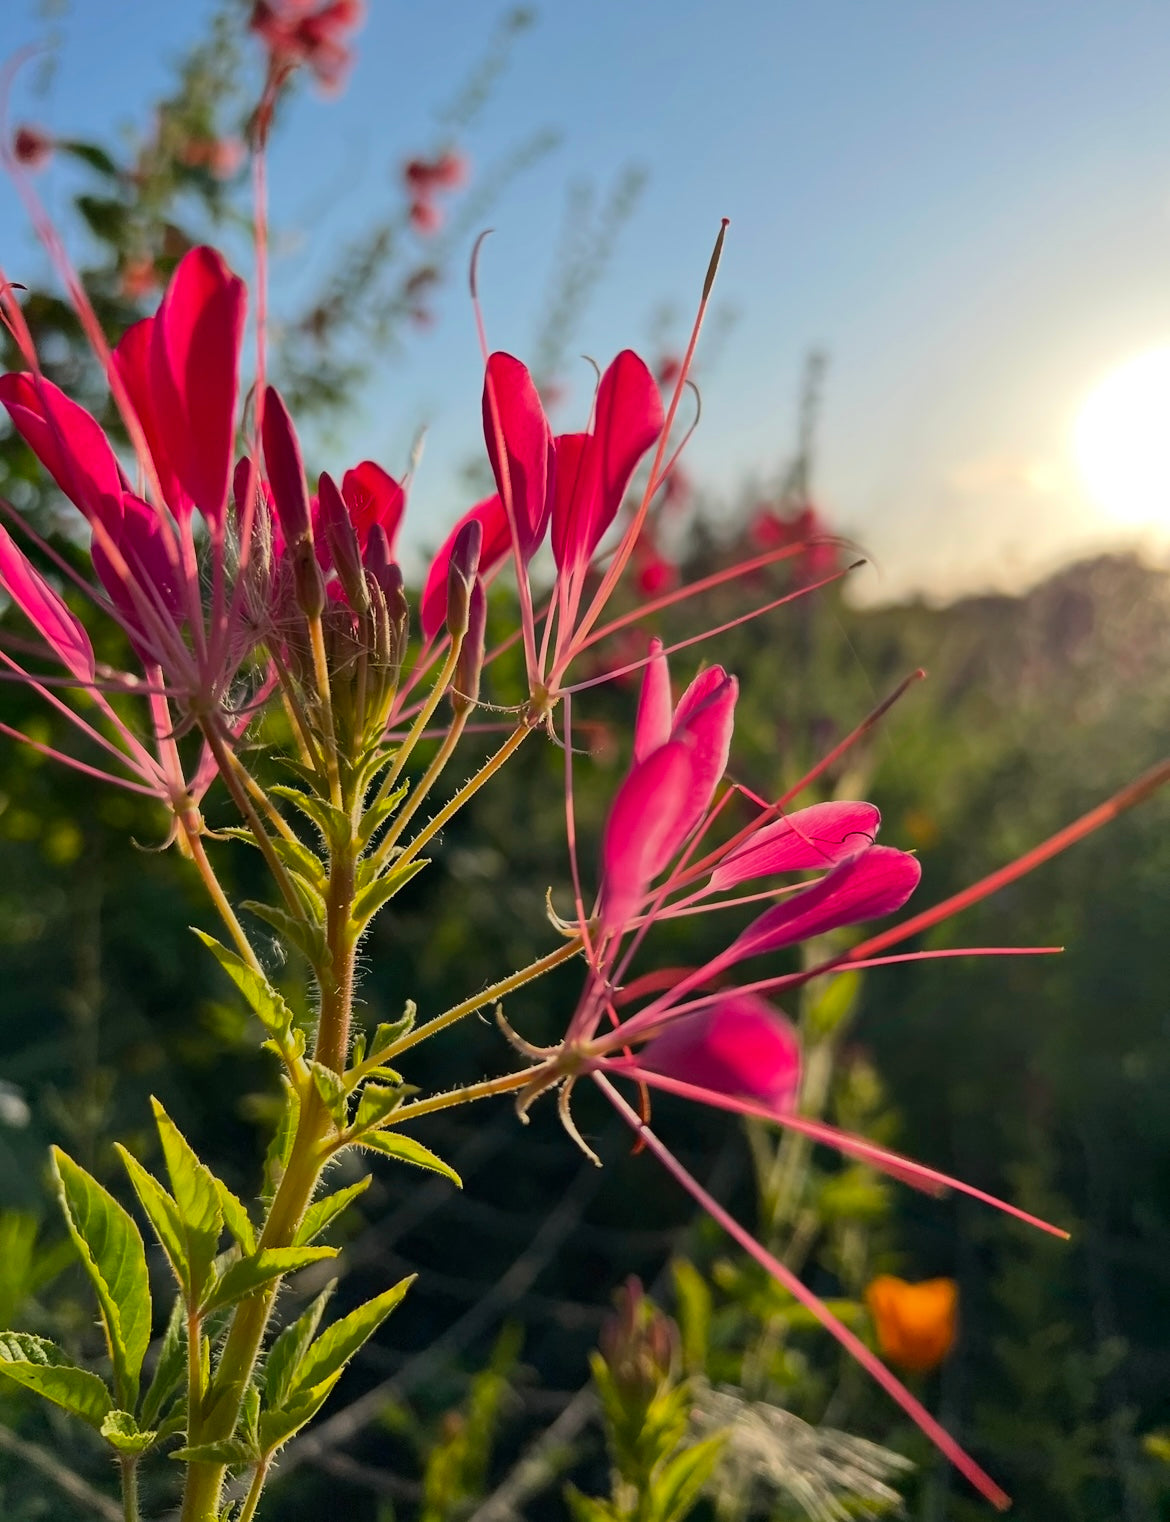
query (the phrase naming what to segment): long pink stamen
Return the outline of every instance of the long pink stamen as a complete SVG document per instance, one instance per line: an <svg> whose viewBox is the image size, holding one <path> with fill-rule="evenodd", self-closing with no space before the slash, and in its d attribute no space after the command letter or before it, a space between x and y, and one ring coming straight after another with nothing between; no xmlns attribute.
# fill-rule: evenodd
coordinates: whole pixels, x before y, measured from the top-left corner
<svg viewBox="0 0 1170 1522"><path fill-rule="evenodd" d="M717 636L844 578L858 567L854 565L833 573L819 581L808 584L723 623L679 641L663 649L662 654L668 656ZM646 656L601 675L558 690L562 692L577 693L619 678L641 669L653 658ZM645 615L639 611L639 618Z"/></svg>
<svg viewBox="0 0 1170 1522"><path fill-rule="evenodd" d="M929 909L855 946L842 960L852 963L920 932L968 908L1020 878L1143 801L1170 780L1170 763L1170 758L1151 768L1139 778L1011 863L995 871Z"/></svg>
<svg viewBox="0 0 1170 1522"><path fill-rule="evenodd" d="M1002 1511L1010 1507L1010 1498L986 1473L867 1346L826 1307L795 1273L768 1251L715 1200L652 1131L603 1075L592 1075L624 1121L690 1195L757 1262L793 1295L871 1376L888 1393L944 1455L992 1505Z"/></svg>
<svg viewBox="0 0 1170 1522"><path fill-rule="evenodd" d="M617 548L613 559L585 615L579 624L573 644L574 649L581 648L577 642L586 637L593 628L625 569L641 532L651 501L661 482L661 473L670 435L693 361L730 220L724 217L712 254L693 326L666 415L647 484L638 508Z"/></svg>

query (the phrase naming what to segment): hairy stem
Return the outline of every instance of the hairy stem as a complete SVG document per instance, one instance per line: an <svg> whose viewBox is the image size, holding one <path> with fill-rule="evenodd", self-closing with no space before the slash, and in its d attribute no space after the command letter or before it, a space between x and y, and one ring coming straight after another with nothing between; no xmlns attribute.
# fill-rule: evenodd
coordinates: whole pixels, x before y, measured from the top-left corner
<svg viewBox="0 0 1170 1522"><path fill-rule="evenodd" d="M582 948L582 938L575 936L558 949L492 985L413 1030L380 1052L372 1054L363 1067L378 1067L465 1017L493 1003L579 954Z"/></svg>
<svg viewBox="0 0 1170 1522"><path fill-rule="evenodd" d="M420 851L510 758L531 731L526 723L514 731L504 743L410 842L399 859L399 866L417 856Z"/></svg>

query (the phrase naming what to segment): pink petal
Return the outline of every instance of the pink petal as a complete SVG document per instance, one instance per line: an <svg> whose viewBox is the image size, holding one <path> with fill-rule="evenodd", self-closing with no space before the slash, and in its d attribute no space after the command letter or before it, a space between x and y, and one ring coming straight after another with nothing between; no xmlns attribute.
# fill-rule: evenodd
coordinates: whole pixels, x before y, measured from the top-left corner
<svg viewBox="0 0 1170 1522"><path fill-rule="evenodd" d="M710 1008L674 1021L638 1053L636 1066L719 1094L759 1101L780 1113L792 1109L800 1083L801 1055L797 1033L788 1019L755 995L731 995Z"/></svg>
<svg viewBox="0 0 1170 1522"><path fill-rule="evenodd" d="M651 659L644 669L643 680L634 731L633 753L635 761L643 761L651 752L667 742L671 734L672 707L669 671L661 640L655 638L650 642Z"/></svg>
<svg viewBox="0 0 1170 1522"><path fill-rule="evenodd" d="M688 807L678 821L679 845L697 824L710 805L715 790L726 769L730 750L738 688L737 679L726 675L722 667L712 667L700 673L691 684L675 709L672 733L674 737L687 743L692 753L692 792Z"/></svg>
<svg viewBox="0 0 1170 1522"><path fill-rule="evenodd" d="M609 930L620 928L638 911L650 883L665 868L680 844L679 821L689 810L694 790L694 755L685 741L670 741L632 768L614 798L605 827L602 844L602 919Z"/></svg>
<svg viewBox="0 0 1170 1522"><path fill-rule="evenodd" d="M921 869L916 858L894 848L872 846L844 860L817 882L763 913L711 966L720 967L741 959L785 947L828 931L893 912L905 903L920 881Z"/></svg>
<svg viewBox="0 0 1170 1522"><path fill-rule="evenodd" d="M176 517L191 512L192 501L182 484L169 457L160 431L155 402L155 390L151 367L151 352L156 318L148 317L132 325L114 348L112 358L136 414L152 458L165 501Z"/></svg>
<svg viewBox="0 0 1170 1522"><path fill-rule="evenodd" d="M522 561L527 564L543 539L551 513L555 466L555 457L551 431L531 375L520 361L505 353L493 353L488 360L483 400L483 416L487 450L502 501L511 503ZM506 459L506 480L500 442Z"/></svg>
<svg viewBox="0 0 1170 1522"><path fill-rule="evenodd" d="M95 672L94 655L90 641L82 624L59 596L32 565L5 529L0 525L0 582L11 598L38 631L69 672L84 682L92 682Z"/></svg>
<svg viewBox="0 0 1170 1522"><path fill-rule="evenodd" d="M551 538L555 564L561 569L574 569L589 558L591 552L585 548L590 526L601 491L600 454L593 435L586 433L568 433L557 436L554 441L556 465Z"/></svg>
<svg viewBox="0 0 1170 1522"><path fill-rule="evenodd" d="M814 805L778 819L762 827L727 856L714 871L709 884L712 891L724 890L747 880L784 872L821 869L833 866L873 841L880 825L880 812L870 803L841 801Z"/></svg>
<svg viewBox="0 0 1170 1522"><path fill-rule="evenodd" d="M481 523L483 534L479 563L479 574L486 583L505 561L511 549L511 536L506 512L499 496L495 495L472 507L456 524L433 560L427 576L421 601L420 620L424 638L431 640L443 626L446 617L448 569L452 551L465 524L473 519Z"/></svg>
<svg viewBox="0 0 1170 1522"><path fill-rule="evenodd" d="M376 463L366 460L346 472L342 480L341 493L358 536L359 544L364 552L370 529L378 523L386 533L391 557L405 508L405 494L401 485Z"/></svg>
<svg viewBox="0 0 1170 1522"><path fill-rule="evenodd" d="M24 372L0 375L0 400L8 409L14 425L64 493L92 523L97 518L111 528L120 521L123 481L115 456L99 423L83 408L73 402L51 382Z"/></svg>
<svg viewBox="0 0 1170 1522"><path fill-rule="evenodd" d="M557 472L572 470L572 489L562 489L559 480L553 515L553 551L558 567L574 569L588 561L617 514L631 478L641 458L660 435L664 414L658 387L644 362L628 349L617 356L602 377L597 394L591 446L580 443L587 435L567 435L557 440Z"/></svg>
<svg viewBox="0 0 1170 1522"><path fill-rule="evenodd" d="M176 267L157 314L151 340L151 374L158 433L166 453L185 490L213 526L221 523L226 503L234 434L239 359L247 295L242 281L231 274L221 256L207 246L190 249Z"/></svg>
<svg viewBox="0 0 1170 1522"><path fill-rule="evenodd" d="M141 612L141 604L145 603L156 610L161 608L177 623L182 621L184 609L180 574L172 564L167 541L164 537L155 510L132 493L124 493L122 505L122 520L113 537L126 566L126 572L110 558L98 537L93 541L92 550L94 569L129 629L149 640L148 625ZM135 597L127 579L141 589L139 597Z"/></svg>

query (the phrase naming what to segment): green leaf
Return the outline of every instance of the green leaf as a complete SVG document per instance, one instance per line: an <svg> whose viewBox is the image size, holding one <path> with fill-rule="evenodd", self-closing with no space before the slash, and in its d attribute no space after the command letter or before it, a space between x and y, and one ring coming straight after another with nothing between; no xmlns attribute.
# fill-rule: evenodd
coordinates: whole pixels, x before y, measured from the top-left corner
<svg viewBox="0 0 1170 1522"><path fill-rule="evenodd" d="M70 155L84 162L91 168L111 179L120 179L120 170L105 150L94 144L82 141L57 139L55 145L59 151Z"/></svg>
<svg viewBox="0 0 1170 1522"><path fill-rule="evenodd" d="M436 1172L451 1180L457 1187L462 1188L462 1180L453 1168L424 1146L412 1138L394 1131L375 1131L355 1138L356 1144L379 1153L430 1171Z"/></svg>
<svg viewBox="0 0 1170 1522"><path fill-rule="evenodd" d="M143 1423L149 1427L156 1423L172 1394L181 1383L186 1370L185 1345L185 1311L183 1298L179 1296L175 1299L162 1342L152 1379L143 1398L140 1415Z"/></svg>
<svg viewBox="0 0 1170 1522"><path fill-rule="evenodd" d="M293 1022L293 1014L286 1002L268 983L265 979L236 954L202 931L195 929L194 933L213 954L243 995L267 1031L278 1040L287 1034Z"/></svg>
<svg viewBox="0 0 1170 1522"><path fill-rule="evenodd" d="M358 894L355 900L351 916L351 923L361 931L382 906L420 871L430 863L428 858L415 858L400 868L394 867Z"/></svg>
<svg viewBox="0 0 1170 1522"><path fill-rule="evenodd" d="M339 1249L328 1247L293 1246L284 1248L263 1249L249 1257L240 1259L227 1268L220 1281L211 1290L203 1306L203 1311L208 1312L232 1305L273 1279L327 1258L336 1257Z"/></svg>
<svg viewBox="0 0 1170 1522"><path fill-rule="evenodd" d="M331 966L332 959L323 932L318 926L309 924L291 914L287 910L252 900L245 900L241 907L268 923L283 941L297 948L318 972Z"/></svg>
<svg viewBox="0 0 1170 1522"><path fill-rule="evenodd" d="M284 1104L279 1122L266 1151L264 1170L264 1198L269 1201L274 1196L290 1157L299 1121L300 1101L298 1091L286 1078L282 1078L284 1090Z"/></svg>
<svg viewBox="0 0 1170 1522"><path fill-rule="evenodd" d="M125 1166L140 1202L163 1248L182 1291L189 1299L191 1289L189 1268L182 1227L176 1203L162 1186L124 1146L115 1142L115 1147Z"/></svg>
<svg viewBox="0 0 1170 1522"><path fill-rule="evenodd" d="M265 1364L265 1399L269 1407L274 1409L282 1407L287 1399L293 1379L316 1333L326 1306L335 1289L336 1281L332 1281L315 1298L301 1315L281 1332L272 1345Z"/></svg>
<svg viewBox="0 0 1170 1522"><path fill-rule="evenodd" d="M123 1410L115 1409L108 1412L101 1424L99 1433L120 1453L132 1455L142 1453L156 1441L158 1432L151 1430L141 1430L132 1414Z"/></svg>
<svg viewBox="0 0 1170 1522"><path fill-rule="evenodd" d="M273 834L270 838L271 847L285 866L301 875L319 893L323 891L327 882L325 870L322 863L315 853L297 839L290 839L282 835Z"/></svg>
<svg viewBox="0 0 1170 1522"><path fill-rule="evenodd" d="M0 1333L0 1371L17 1383L99 1428L113 1405L106 1384L96 1375L71 1364L60 1349L47 1340L29 1334Z"/></svg>
<svg viewBox="0 0 1170 1522"><path fill-rule="evenodd" d="M233 1468L238 1468L255 1464L261 1456L247 1441L237 1438L228 1438L219 1441L179 1448L170 1453L169 1457L175 1461L220 1464Z"/></svg>
<svg viewBox="0 0 1170 1522"><path fill-rule="evenodd" d="M330 848L335 850L349 841L352 827L349 813L324 799L299 789L276 783L269 788L270 793L291 803L316 825Z"/></svg>
<svg viewBox="0 0 1170 1522"><path fill-rule="evenodd" d="M142 1363L150 1340L152 1312L149 1279L142 1236L132 1218L112 1196L59 1148L51 1148L53 1170L67 1225L98 1298L119 1401L129 1408L136 1404Z"/></svg>
<svg viewBox="0 0 1170 1522"><path fill-rule="evenodd" d="M712 1296L709 1286L696 1267L688 1259L677 1259L671 1265L677 1308L677 1320L681 1334L684 1367L690 1372L698 1373L706 1369L710 1337L710 1327L712 1312Z"/></svg>
<svg viewBox="0 0 1170 1522"><path fill-rule="evenodd" d="M417 1015L417 1007L413 1000L407 1000L404 1007L404 1014L396 1022L379 1024L370 1045L371 1055L377 1055L396 1043L413 1029Z"/></svg>
<svg viewBox="0 0 1170 1522"><path fill-rule="evenodd" d="M724 1434L718 1434L704 1441L687 1445L682 1452L671 1458L652 1481L654 1513L662 1522L677 1522L689 1515L718 1463L724 1443Z"/></svg>
<svg viewBox="0 0 1170 1522"><path fill-rule="evenodd" d="M343 1126L346 1120L347 1110L348 1087L344 1079L333 1070L314 1060L310 1060L308 1065L318 1092L329 1113L338 1126Z"/></svg>
<svg viewBox="0 0 1170 1522"><path fill-rule="evenodd" d="M262 1413L259 1425L259 1446L264 1455L270 1455L282 1446L314 1416L328 1398L342 1371L338 1370L333 1376L316 1386L299 1392L284 1406Z"/></svg>
<svg viewBox="0 0 1170 1522"><path fill-rule="evenodd" d="M357 838L363 848L367 845L377 831L397 810L409 791L409 784L403 784L381 802L371 806L363 815Z"/></svg>
<svg viewBox="0 0 1170 1522"><path fill-rule="evenodd" d="M304 1245L310 1243L347 1209L350 1204L364 1192L372 1180L369 1174L356 1183L315 1201L308 1209L296 1236L296 1245Z"/></svg>
<svg viewBox="0 0 1170 1522"><path fill-rule="evenodd" d="M388 1087L371 1082L366 1084L361 1093L354 1125L356 1129L362 1130L375 1126L388 1117L403 1100L405 1090L401 1087Z"/></svg>
<svg viewBox="0 0 1170 1522"><path fill-rule="evenodd" d="M256 1449L258 1442L258 1428L261 1405L261 1397L259 1387L253 1382L248 1385L242 1405L240 1424L245 1439L252 1448Z"/></svg>
<svg viewBox="0 0 1170 1522"><path fill-rule="evenodd" d="M219 1240L224 1228L224 1218L214 1177L209 1169L201 1162L156 1098L152 1097L152 1104L181 1225L189 1268L192 1298L199 1299L217 1253Z"/></svg>
<svg viewBox="0 0 1170 1522"><path fill-rule="evenodd" d="M290 1399L295 1401L296 1397L336 1378L353 1356L398 1305L416 1276L411 1275L329 1327L310 1347L292 1378L289 1388Z"/></svg>
<svg viewBox="0 0 1170 1522"><path fill-rule="evenodd" d="M245 1256L253 1255L256 1250L255 1230L244 1205L234 1193L217 1177L212 1177L227 1228Z"/></svg>

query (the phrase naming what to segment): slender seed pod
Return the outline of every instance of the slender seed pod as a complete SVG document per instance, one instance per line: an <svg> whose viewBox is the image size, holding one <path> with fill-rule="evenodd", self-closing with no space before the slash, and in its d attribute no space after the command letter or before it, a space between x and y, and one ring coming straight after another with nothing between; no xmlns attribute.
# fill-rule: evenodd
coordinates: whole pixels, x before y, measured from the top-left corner
<svg viewBox="0 0 1170 1522"><path fill-rule="evenodd" d="M304 469L299 443L291 418L278 392L272 386L266 389L262 432L264 458L276 510L286 541L291 546L312 538L312 527Z"/></svg>
<svg viewBox="0 0 1170 1522"><path fill-rule="evenodd" d="M331 477L323 472L318 481L319 524L336 571L351 607L358 613L364 613L368 607L368 597L357 535L341 493Z"/></svg>
<svg viewBox="0 0 1170 1522"><path fill-rule="evenodd" d="M483 536L482 526L478 520L470 519L462 527L453 546L448 566L446 626L453 641L462 637L468 629L469 603L478 568Z"/></svg>
<svg viewBox="0 0 1170 1522"><path fill-rule="evenodd" d="M477 703L485 650L487 601L482 580L477 577L473 585L468 604L468 621L449 694L454 712L461 717Z"/></svg>

